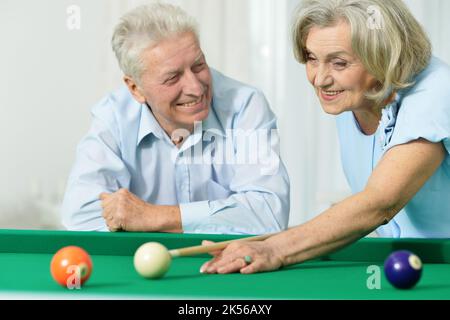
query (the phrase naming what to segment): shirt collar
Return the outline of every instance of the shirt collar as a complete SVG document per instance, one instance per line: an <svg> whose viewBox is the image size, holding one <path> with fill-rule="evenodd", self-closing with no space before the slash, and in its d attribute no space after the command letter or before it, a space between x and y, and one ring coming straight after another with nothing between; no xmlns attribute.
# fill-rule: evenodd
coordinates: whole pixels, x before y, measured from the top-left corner
<svg viewBox="0 0 450 320"><path fill-rule="evenodd" d="M149 107L145 103L141 105L141 114L138 134L137 145L148 135L151 134L155 135L159 139L163 138L164 133L163 130L155 118Z"/></svg>
<svg viewBox="0 0 450 320"><path fill-rule="evenodd" d="M214 106L214 98L211 104L208 116L202 123L202 134L206 131L210 131L214 134L218 134L224 137L226 134L218 118L216 113L216 109Z"/></svg>
<svg viewBox="0 0 450 320"><path fill-rule="evenodd" d="M184 143L182 149L184 150L197 143L207 130L211 135L219 135L225 138L226 134L220 122L217 117L214 106L214 101L212 101L208 115L209 116L194 128L194 132L191 136L189 140L193 142L189 143ZM140 143L147 135L152 134L159 139L163 138L165 133L155 118L149 107L145 104L141 104L141 113L138 136L137 145L141 144ZM200 133L200 129L201 131L201 136Z"/></svg>
<svg viewBox="0 0 450 320"><path fill-rule="evenodd" d="M211 137L219 135L220 136L225 137L225 132L217 117L214 106L214 104L212 101L210 108L207 118L201 122L195 124L194 131L187 139L180 148L179 152L181 153L190 148L194 146L198 143L202 141L206 131L208 133L208 137L205 138L210 141Z"/></svg>

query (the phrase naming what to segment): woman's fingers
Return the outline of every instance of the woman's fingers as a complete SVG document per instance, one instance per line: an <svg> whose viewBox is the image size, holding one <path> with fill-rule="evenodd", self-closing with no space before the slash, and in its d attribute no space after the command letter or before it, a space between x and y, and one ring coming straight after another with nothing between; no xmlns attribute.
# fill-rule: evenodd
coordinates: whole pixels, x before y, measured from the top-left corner
<svg viewBox="0 0 450 320"><path fill-rule="evenodd" d="M215 242L207 240L203 240L202 243L203 247L204 246L215 244ZM220 253L221 255L222 250L218 250L216 251L212 251L208 253L213 256L214 256L214 257L219 255Z"/></svg>

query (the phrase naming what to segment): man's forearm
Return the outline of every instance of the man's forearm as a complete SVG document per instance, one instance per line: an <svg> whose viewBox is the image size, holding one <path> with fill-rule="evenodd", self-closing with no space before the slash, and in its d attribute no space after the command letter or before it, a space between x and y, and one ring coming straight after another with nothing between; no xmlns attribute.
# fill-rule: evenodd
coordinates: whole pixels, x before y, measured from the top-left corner
<svg viewBox="0 0 450 320"><path fill-rule="evenodd" d="M154 214L156 218L156 222L157 230L149 230L152 231L166 232L177 233L183 233L181 218L181 214L180 209L178 205L153 205L152 208ZM155 227L155 221L150 223L150 226Z"/></svg>

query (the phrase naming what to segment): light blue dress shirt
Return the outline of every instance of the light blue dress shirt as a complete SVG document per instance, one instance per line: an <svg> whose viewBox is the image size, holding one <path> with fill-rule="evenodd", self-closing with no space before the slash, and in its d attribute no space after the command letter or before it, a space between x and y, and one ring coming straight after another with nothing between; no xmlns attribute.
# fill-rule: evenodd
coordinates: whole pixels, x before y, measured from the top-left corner
<svg viewBox="0 0 450 320"><path fill-rule="evenodd" d="M70 230L92 230L107 231L99 199L100 192L114 192L121 188L126 188L143 200L158 205L180 205L183 232L195 233L259 234L278 231L287 228L289 212L289 179L285 168L279 157L279 143L275 117L262 93L255 89L224 76L212 69L213 97L208 118L196 125L194 131L178 149L160 126L147 106L134 100L126 86L107 96L92 109L93 122L89 132L78 145L75 163L70 175L62 207L63 224Z"/></svg>
<svg viewBox="0 0 450 320"><path fill-rule="evenodd" d="M442 143L446 149L447 155L442 164L419 191L395 217L386 225L380 226L376 232L382 237L450 238L450 232L450 70L449 66L433 56L428 67L424 70L414 79L415 84L411 87L398 93L394 102L383 109L380 124L375 134L371 135L363 135L352 112L345 112L337 117L337 125L341 149L341 154L344 171L353 193L362 192L375 166L386 151L395 146L422 138L434 143Z"/></svg>

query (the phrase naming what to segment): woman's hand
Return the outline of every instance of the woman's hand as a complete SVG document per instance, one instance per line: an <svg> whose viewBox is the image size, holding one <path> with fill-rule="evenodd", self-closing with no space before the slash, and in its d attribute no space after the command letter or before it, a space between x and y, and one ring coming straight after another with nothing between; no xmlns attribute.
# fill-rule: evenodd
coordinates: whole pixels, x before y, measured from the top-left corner
<svg viewBox="0 0 450 320"><path fill-rule="evenodd" d="M200 270L201 273L221 273L219 274L239 272L245 274L275 270L280 268L283 264L282 259L273 247L264 241L247 242L244 241L240 242L234 242L227 246L224 250L210 253L215 257L203 265ZM204 241L202 245L213 244L209 241Z"/></svg>

